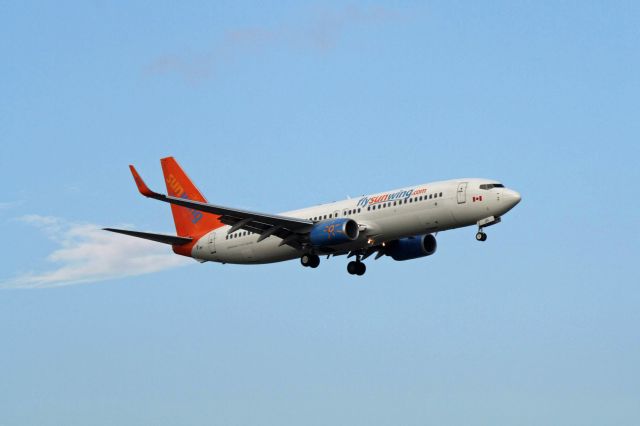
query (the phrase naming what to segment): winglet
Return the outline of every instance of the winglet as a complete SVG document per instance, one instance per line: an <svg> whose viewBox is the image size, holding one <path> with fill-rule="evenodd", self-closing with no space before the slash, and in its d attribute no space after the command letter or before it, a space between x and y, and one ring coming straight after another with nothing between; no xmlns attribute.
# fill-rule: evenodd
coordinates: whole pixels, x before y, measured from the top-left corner
<svg viewBox="0 0 640 426"><path fill-rule="evenodd" d="M145 196L149 197L156 194L148 188L148 187L138 173L133 165L129 165L132 175L140 193Z"/></svg>

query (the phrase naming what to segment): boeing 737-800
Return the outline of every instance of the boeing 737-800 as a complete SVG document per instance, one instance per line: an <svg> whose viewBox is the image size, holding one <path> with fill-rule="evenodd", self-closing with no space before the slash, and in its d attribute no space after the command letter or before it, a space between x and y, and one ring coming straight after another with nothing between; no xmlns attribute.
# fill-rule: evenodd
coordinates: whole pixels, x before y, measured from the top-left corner
<svg viewBox="0 0 640 426"><path fill-rule="evenodd" d="M172 156L161 160L168 196L151 191L133 166L129 166L141 194L170 204L178 236L109 228L107 230L171 245L175 253L193 258L202 262L209 261L238 264L261 264L297 259L306 267L315 268L320 264L320 256L339 256L356 257L346 265L350 274L363 275L366 269L364 260L375 254L375 260L386 255L399 262L435 254L437 246L435 234L446 230L477 225L476 240L485 241L487 237L484 228L499 223L502 216L521 201L520 194L491 179L466 178L428 183L277 214L269 214L209 204Z"/></svg>

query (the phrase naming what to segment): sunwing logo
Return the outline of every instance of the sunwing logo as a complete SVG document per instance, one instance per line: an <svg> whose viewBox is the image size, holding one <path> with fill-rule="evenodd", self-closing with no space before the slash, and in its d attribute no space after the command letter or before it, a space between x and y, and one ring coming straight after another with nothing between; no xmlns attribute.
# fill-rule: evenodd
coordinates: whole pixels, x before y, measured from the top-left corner
<svg viewBox="0 0 640 426"><path fill-rule="evenodd" d="M174 196L185 199L191 200L191 199L186 192L178 180L170 173L166 179L167 184ZM190 221L194 224L198 223L203 217L203 213L194 209L188 209L191 216L191 220Z"/></svg>
<svg viewBox="0 0 640 426"><path fill-rule="evenodd" d="M343 234L344 232L335 224L325 225L324 233L326 231L328 240L330 240L338 234Z"/></svg>
<svg viewBox="0 0 640 426"><path fill-rule="evenodd" d="M368 205L372 205L388 201L401 200L407 199L413 196L423 194L428 190L425 187L420 189L415 189L403 190L393 193L389 193L375 196L371 197L365 197L360 199L357 205L359 207L365 207Z"/></svg>

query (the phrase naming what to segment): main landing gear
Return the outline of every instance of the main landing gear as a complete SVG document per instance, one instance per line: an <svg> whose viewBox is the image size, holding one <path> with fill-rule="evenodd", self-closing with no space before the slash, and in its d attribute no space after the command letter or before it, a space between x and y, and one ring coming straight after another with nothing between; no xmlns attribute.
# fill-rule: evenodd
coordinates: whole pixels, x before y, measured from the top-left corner
<svg viewBox="0 0 640 426"><path fill-rule="evenodd" d="M487 237L487 234L483 232L482 228L479 228L479 230L477 234L476 235L476 240L479 241L486 241Z"/></svg>
<svg viewBox="0 0 640 426"><path fill-rule="evenodd" d="M361 276L366 272L366 267L364 263L360 260L360 256L358 256L356 261L352 261L347 264L347 270L349 274ZM302 266L314 268L318 267L320 263L320 259L318 255L305 253L301 256L300 261Z"/></svg>
<svg viewBox="0 0 640 426"><path fill-rule="evenodd" d="M358 259L356 261L352 261L348 263L347 268L348 273L352 275L356 275L361 276L366 272L366 265L360 261L359 257L358 255Z"/></svg>
<svg viewBox="0 0 640 426"><path fill-rule="evenodd" d="M303 254L300 259L302 266L307 267L315 268L319 266L320 262L320 257L314 254Z"/></svg>

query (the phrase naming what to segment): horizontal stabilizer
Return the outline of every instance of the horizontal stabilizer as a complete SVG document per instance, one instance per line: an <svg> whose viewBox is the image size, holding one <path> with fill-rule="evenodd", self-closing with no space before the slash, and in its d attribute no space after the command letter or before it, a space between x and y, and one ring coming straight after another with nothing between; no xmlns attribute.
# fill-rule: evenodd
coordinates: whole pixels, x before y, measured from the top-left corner
<svg viewBox="0 0 640 426"><path fill-rule="evenodd" d="M184 245L189 243L193 240L192 238L175 236L171 235L151 233L119 229L109 228L102 228L105 230L118 233L136 237L145 239L166 244L175 245Z"/></svg>

